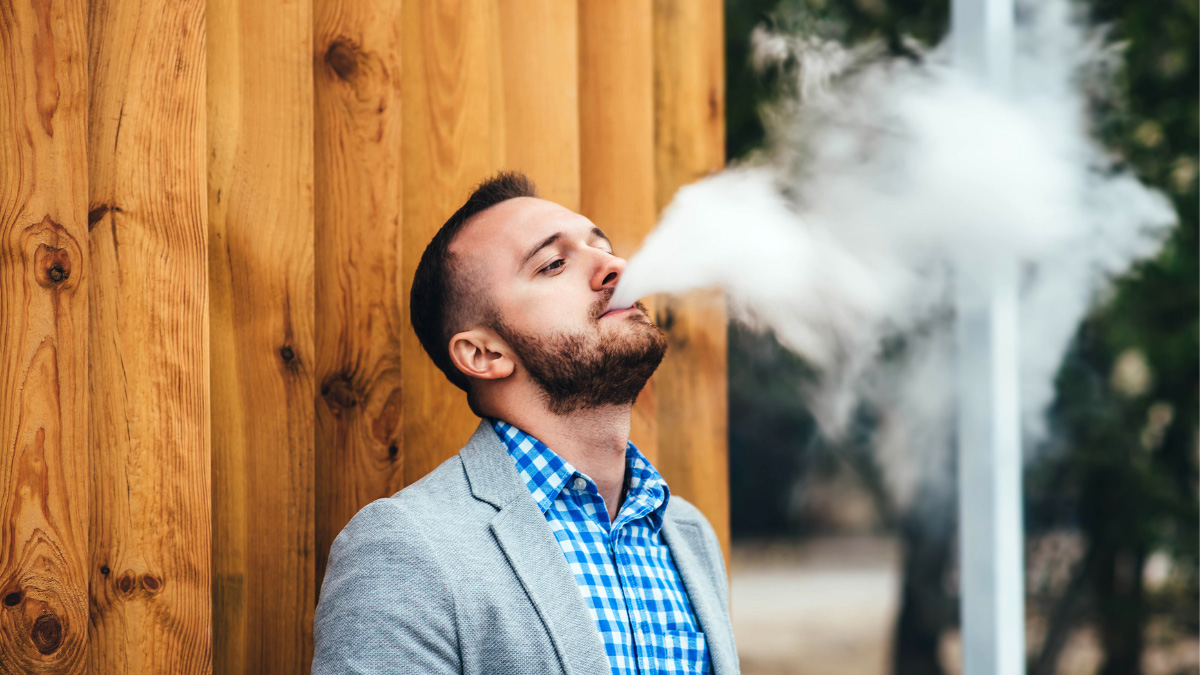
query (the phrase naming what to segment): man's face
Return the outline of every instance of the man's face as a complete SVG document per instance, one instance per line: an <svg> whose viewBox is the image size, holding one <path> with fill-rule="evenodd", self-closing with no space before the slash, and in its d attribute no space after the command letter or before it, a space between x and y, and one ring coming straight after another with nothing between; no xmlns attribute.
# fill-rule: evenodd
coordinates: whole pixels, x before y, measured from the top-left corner
<svg viewBox="0 0 1200 675"><path fill-rule="evenodd" d="M478 284L492 313L487 323L509 346L543 392L552 411L561 414L596 405L632 403L665 354L666 336L649 318L643 305L606 313L607 304L626 263L612 254L609 240L590 220L553 202L525 197L507 200L477 215L458 235L451 246L457 267L471 284Z"/></svg>

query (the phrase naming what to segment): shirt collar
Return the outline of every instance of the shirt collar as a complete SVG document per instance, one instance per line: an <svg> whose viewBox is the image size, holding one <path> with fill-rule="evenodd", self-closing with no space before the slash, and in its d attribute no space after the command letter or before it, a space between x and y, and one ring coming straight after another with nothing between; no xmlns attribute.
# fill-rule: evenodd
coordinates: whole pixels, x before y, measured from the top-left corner
<svg viewBox="0 0 1200 675"><path fill-rule="evenodd" d="M563 489L576 477L583 475L568 462L540 441L518 428L499 419L490 419L493 428L503 442L514 461L520 477L543 512L548 511ZM665 481L656 469L632 442L627 442L626 464L629 483L625 501L618 515L618 521L635 519L648 514L655 529L661 528L662 515L671 494Z"/></svg>

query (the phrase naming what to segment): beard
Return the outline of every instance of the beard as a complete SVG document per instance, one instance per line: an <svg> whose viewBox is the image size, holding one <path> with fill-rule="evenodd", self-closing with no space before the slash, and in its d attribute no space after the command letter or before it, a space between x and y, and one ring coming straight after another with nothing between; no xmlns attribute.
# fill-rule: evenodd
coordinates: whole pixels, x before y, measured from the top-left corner
<svg viewBox="0 0 1200 675"><path fill-rule="evenodd" d="M559 332L546 336L531 336L514 330L498 318L493 318L492 327L510 346L542 393L548 408L553 414L564 415L583 409L611 405L632 404L664 357L667 347L667 334L647 318L646 308L640 301L633 305L643 312L616 319L630 325L613 326L619 330L608 335L602 334L599 321L607 306L608 295L591 307L590 318L593 329L572 333Z"/></svg>

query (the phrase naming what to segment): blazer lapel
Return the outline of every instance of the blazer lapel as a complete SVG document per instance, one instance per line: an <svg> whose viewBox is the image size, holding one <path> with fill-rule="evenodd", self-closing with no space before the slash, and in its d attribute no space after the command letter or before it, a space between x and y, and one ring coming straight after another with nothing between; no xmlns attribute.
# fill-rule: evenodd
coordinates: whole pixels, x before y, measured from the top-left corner
<svg viewBox="0 0 1200 675"><path fill-rule="evenodd" d="M671 553L695 613L700 629L704 633L715 675L736 675L738 669L734 659L734 647L729 641L728 619L727 608L722 608L712 577L713 571L708 569L695 549L698 545L703 546L703 531L698 523L666 517L663 523L661 533Z"/></svg>
<svg viewBox="0 0 1200 675"><path fill-rule="evenodd" d="M527 499L514 500L492 520L491 527L505 554L542 619L555 645L566 672L576 674L609 673L610 667L602 640L595 622L586 607L574 576L540 509L529 495Z"/></svg>
<svg viewBox="0 0 1200 675"><path fill-rule="evenodd" d="M608 674L611 670L599 631L586 606L574 576L543 514L525 486L521 484L511 457L487 420L483 420L460 455L473 493L477 498L492 504L500 510L490 523L492 532L543 622L555 647L564 671L571 675Z"/></svg>

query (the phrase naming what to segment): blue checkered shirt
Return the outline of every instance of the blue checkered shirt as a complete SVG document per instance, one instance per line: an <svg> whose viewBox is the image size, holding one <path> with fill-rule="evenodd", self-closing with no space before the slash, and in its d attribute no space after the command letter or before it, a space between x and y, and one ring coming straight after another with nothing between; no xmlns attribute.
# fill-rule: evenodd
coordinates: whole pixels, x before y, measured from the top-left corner
<svg viewBox="0 0 1200 675"><path fill-rule="evenodd" d="M515 462L519 475L542 510L578 584L582 596L598 628L614 675L695 674L711 672L705 636L699 630L687 595L668 548L660 536L663 515L670 495L664 479L630 441L626 453L627 496L612 524L596 484L538 440L501 420L490 420Z"/></svg>

